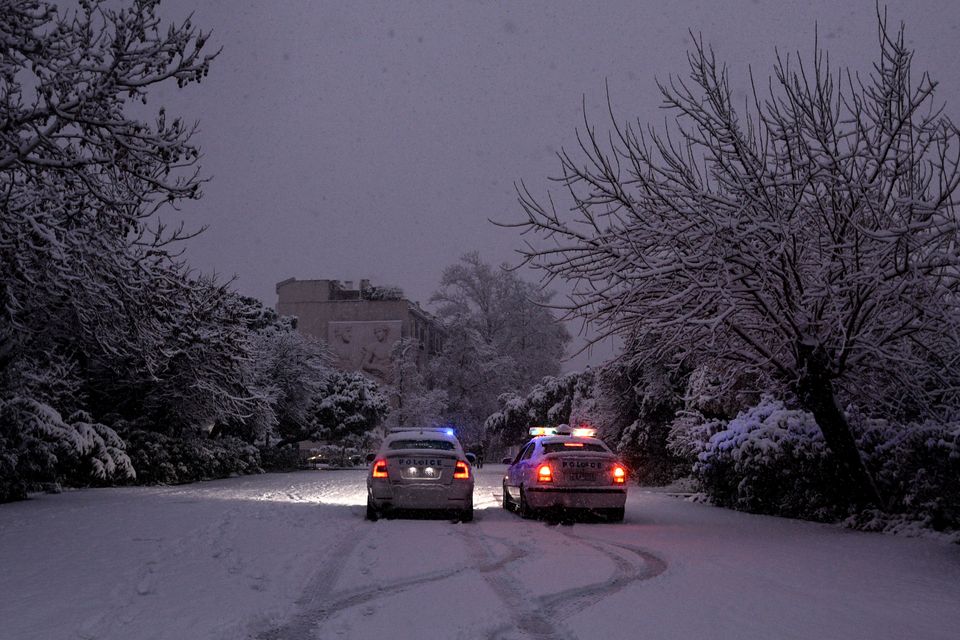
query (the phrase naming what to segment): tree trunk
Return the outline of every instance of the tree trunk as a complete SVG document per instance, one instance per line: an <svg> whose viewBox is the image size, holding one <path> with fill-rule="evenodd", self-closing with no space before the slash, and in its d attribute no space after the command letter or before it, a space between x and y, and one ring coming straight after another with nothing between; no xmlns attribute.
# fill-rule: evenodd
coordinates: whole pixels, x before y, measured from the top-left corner
<svg viewBox="0 0 960 640"><path fill-rule="evenodd" d="M834 391L826 354L822 348L808 345L799 345L798 351L801 376L794 386L802 408L812 413L836 461L841 481L846 485L847 492L853 505L860 508L883 506L879 493L862 459L853 434L845 415L838 405Z"/></svg>

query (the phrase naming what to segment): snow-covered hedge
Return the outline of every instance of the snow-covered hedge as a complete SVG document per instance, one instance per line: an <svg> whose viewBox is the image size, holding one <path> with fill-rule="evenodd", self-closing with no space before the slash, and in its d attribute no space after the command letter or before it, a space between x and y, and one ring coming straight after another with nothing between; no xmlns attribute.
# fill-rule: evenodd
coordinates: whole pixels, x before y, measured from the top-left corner
<svg viewBox="0 0 960 640"><path fill-rule="evenodd" d="M689 469L698 461L699 455L707 449L712 436L726 428L727 421L717 418L708 418L698 411L694 410L685 410L679 412L670 425L667 437L667 448L671 453L687 463Z"/></svg>
<svg viewBox="0 0 960 640"><path fill-rule="evenodd" d="M616 448L619 455L630 466L632 478L642 485L659 486L666 485L688 474L689 466L668 448L669 423L652 416L645 419L638 419L626 426L622 432Z"/></svg>
<svg viewBox="0 0 960 640"><path fill-rule="evenodd" d="M810 413L786 408L783 403L765 396L759 404L743 412L725 425L719 421L698 421L695 415L678 418L671 433L671 447L676 453L697 454L693 469L704 493L717 505L755 512L834 522L851 515L847 511L838 473L818 427ZM900 528L905 520L941 531L960 531L960 424L896 424L883 420L867 420L851 415L859 448L885 502L885 511L853 515L847 522L852 526L871 529Z"/></svg>
<svg viewBox="0 0 960 640"><path fill-rule="evenodd" d="M177 484L225 477L235 474L257 473L261 471L259 450L255 447L235 437L224 437L216 439L202 438L174 438L159 433L146 431L133 431L126 434L127 448L140 484Z"/></svg>
<svg viewBox="0 0 960 640"><path fill-rule="evenodd" d="M928 527L938 530L960 530L960 423L938 424L929 422L904 426L874 419L865 425L860 436L860 448L881 494L892 510L908 515Z"/></svg>
<svg viewBox="0 0 960 640"><path fill-rule="evenodd" d="M786 408L780 401L765 397L755 406L741 413L727 424L726 428L712 435L694 466L694 473L700 481L705 492L715 504L747 511L826 521L834 520L845 514L840 507L844 502L835 466L818 427L812 416L805 412Z"/></svg>
<svg viewBox="0 0 960 640"><path fill-rule="evenodd" d="M73 485L105 484L125 479L133 479L136 475L122 440L110 427L92 421L86 414L78 413L65 420L53 407L31 398L16 397L0 401L0 502L25 498L28 491L56 487L63 483Z"/></svg>
<svg viewBox="0 0 960 640"><path fill-rule="evenodd" d="M259 447L260 465L263 470L267 472L276 471L292 471L297 470L300 466L300 455L298 445L294 445L282 446L278 447L273 445Z"/></svg>

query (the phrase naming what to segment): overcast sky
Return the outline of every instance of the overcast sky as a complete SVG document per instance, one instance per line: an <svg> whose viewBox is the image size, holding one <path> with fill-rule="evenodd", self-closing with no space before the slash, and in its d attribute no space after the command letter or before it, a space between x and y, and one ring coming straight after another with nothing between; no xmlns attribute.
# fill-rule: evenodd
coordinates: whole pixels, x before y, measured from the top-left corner
<svg viewBox="0 0 960 640"><path fill-rule="evenodd" d="M518 234L489 224L488 219L512 220L520 214L512 184L521 178L541 194L558 168L555 151L573 142L584 96L594 123L605 128L604 83L608 81L618 118L663 123L655 79L685 73L690 30L701 33L730 68L736 88L745 93L748 65L757 77L768 77L775 51L810 53L816 25L833 64L867 71L877 49L874 0L655 0L466 2L320 1L163 0L162 12L168 19L194 13L194 22L213 33L212 45L224 48L206 81L178 91L174 84L151 94L151 104L199 121L204 170L212 177L202 200L183 207L190 224L209 226L205 234L191 241L186 256L199 270L237 277L236 289L275 305L275 283L286 278L331 278L397 285L424 304L437 286L441 270L467 251L478 250L490 263L517 262ZM960 120L960 82L957 50L960 3L956 0L898 0L887 3L891 19L906 22L908 40L917 51L914 69L929 70L941 84L937 96L954 120ZM568 363L568 370L609 356L609 348Z"/></svg>

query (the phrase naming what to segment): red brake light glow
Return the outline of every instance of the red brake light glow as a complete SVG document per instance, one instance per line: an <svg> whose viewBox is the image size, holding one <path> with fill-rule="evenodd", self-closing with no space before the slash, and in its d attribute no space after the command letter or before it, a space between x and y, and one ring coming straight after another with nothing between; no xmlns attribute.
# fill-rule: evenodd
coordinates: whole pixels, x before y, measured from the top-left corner
<svg viewBox="0 0 960 640"><path fill-rule="evenodd" d="M372 474L372 478L388 478L387 464L385 460L381 459L374 462Z"/></svg>
<svg viewBox="0 0 960 640"><path fill-rule="evenodd" d="M457 460L453 477L455 479L469 479L470 475L469 470L467 463L462 461L458 461Z"/></svg>
<svg viewBox="0 0 960 640"><path fill-rule="evenodd" d="M566 447L580 447L582 448L584 446L583 443L577 442L565 442L564 445Z"/></svg>
<svg viewBox="0 0 960 640"><path fill-rule="evenodd" d="M627 477L626 469L622 466L618 464L614 466L612 471L613 479L613 484L624 484L626 481L626 475Z"/></svg>
<svg viewBox="0 0 960 640"><path fill-rule="evenodd" d="M537 473L537 478L538 482L552 482L552 468L548 465L544 464L539 467Z"/></svg>

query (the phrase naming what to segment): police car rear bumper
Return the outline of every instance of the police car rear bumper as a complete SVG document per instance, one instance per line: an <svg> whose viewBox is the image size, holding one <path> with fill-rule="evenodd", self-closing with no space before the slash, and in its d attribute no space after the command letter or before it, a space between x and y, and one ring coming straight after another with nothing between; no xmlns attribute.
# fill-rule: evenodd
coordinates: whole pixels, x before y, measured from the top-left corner
<svg viewBox="0 0 960 640"><path fill-rule="evenodd" d="M473 484L468 482L460 481L452 485L397 484L377 483L370 487L370 496L377 508L412 509L462 509L472 504Z"/></svg>
<svg viewBox="0 0 960 640"><path fill-rule="evenodd" d="M625 505L626 497L626 488L592 488L534 487L526 488L525 494L527 502L531 508L554 508L559 507L577 509L605 509L620 508Z"/></svg>

